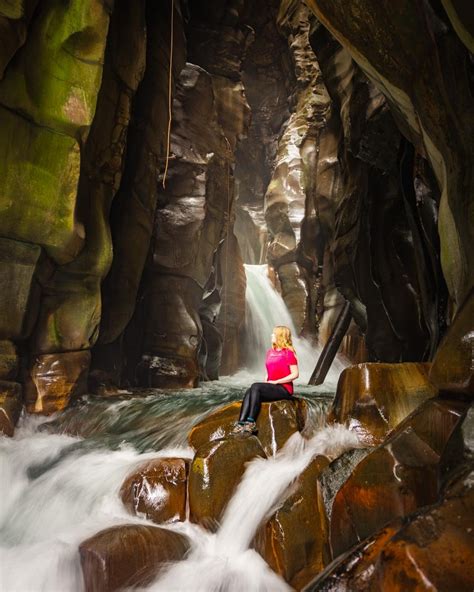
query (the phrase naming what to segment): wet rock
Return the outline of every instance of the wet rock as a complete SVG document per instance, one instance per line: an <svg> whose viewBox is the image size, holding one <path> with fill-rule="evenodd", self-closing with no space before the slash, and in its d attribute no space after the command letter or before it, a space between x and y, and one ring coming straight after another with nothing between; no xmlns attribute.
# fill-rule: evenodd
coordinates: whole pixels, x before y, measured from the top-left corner
<svg viewBox="0 0 474 592"><path fill-rule="evenodd" d="M245 438L228 438L206 443L199 447L191 464L188 489L190 520L200 524L212 530L216 529L227 504L232 496L245 470L245 464L257 457L265 457L264 451L255 435Z"/></svg>
<svg viewBox="0 0 474 592"><path fill-rule="evenodd" d="M331 519L333 504L335 496L350 476L358 464L371 452L370 448L348 450L335 460L327 467L322 470L318 479L321 485L321 489L327 517Z"/></svg>
<svg viewBox="0 0 474 592"><path fill-rule="evenodd" d="M22 397L22 386L18 383L0 380L0 434L4 434L8 436L13 436L15 426L20 416L23 404Z"/></svg>
<svg viewBox="0 0 474 592"><path fill-rule="evenodd" d="M386 435L406 417L427 399L436 395L437 390L428 377L429 365L418 363L384 364L380 363L364 363L346 368L339 378L336 395L329 416L331 420L340 423L347 423L349 428L355 431L362 442L369 446L377 445L382 442Z"/></svg>
<svg viewBox="0 0 474 592"><path fill-rule="evenodd" d="M238 418L241 402L235 402L221 407L207 416L193 427L188 434L188 443L196 450L207 443L225 438L229 435L235 422Z"/></svg>
<svg viewBox="0 0 474 592"><path fill-rule="evenodd" d="M11 380L16 378L19 367L19 361L15 346L11 341L0 341L0 379L5 380Z"/></svg>
<svg viewBox="0 0 474 592"><path fill-rule="evenodd" d="M153 580L166 562L181 560L190 546L188 539L182 535L158 527L139 525L122 525L110 528L100 532L80 544L79 549L86 592L111 592L125 588L147 585Z"/></svg>
<svg viewBox="0 0 474 592"><path fill-rule="evenodd" d="M474 263L472 219L474 204L468 196L472 195L474 178L466 179L466 170L471 170L474 157L471 138L474 134L474 113L470 77L465 68L466 50L453 30L445 13L428 3L421 5L409 2L395 5L377 0L357 0L348 5L342 0L309 0L308 4L321 22L341 43L386 97L399 129L427 158L434 172L441 190L438 225L443 273L455 308L460 306L472 285ZM419 66L422 62L426 75L419 76Z"/></svg>
<svg viewBox="0 0 474 592"><path fill-rule="evenodd" d="M411 590L470 592L474 587L474 504L473 473L466 475L451 488L441 502L420 511L404 520L395 520L355 549L341 556L322 574L305 588L305 592L337 592L341 591L374 592L381 590L404 592Z"/></svg>
<svg viewBox="0 0 474 592"><path fill-rule="evenodd" d="M393 519L409 515L417 509L437 501L444 476L455 461L463 456L463 445L460 428L468 406L464 401L434 398L427 401L401 423L383 444L359 463L349 478L338 492L333 503L330 529L331 545L334 558L375 532Z"/></svg>
<svg viewBox="0 0 474 592"><path fill-rule="evenodd" d="M260 414L257 420L258 438L266 454L270 456L276 453L285 443L292 434L303 429L306 421L307 411L307 405L304 400L296 397L293 401L278 401L270 403L263 403ZM235 402L222 407L209 415L192 428L188 436L189 443L195 450L207 442L221 439L229 435L239 415L241 402Z"/></svg>
<svg viewBox="0 0 474 592"><path fill-rule="evenodd" d="M464 304L456 316L439 346L430 371L430 378L441 391L465 393L474 396L474 288L469 294Z"/></svg>
<svg viewBox="0 0 474 592"><path fill-rule="evenodd" d="M2 288L0 292L0 336L5 339L16 339L26 337L31 329L31 324L34 320L34 312L29 314L28 307L32 306L34 310L38 294L35 286L34 277L41 251L39 246L0 237L0 284ZM21 137L21 129L13 127L12 132L11 144L5 147L10 156L13 150L11 146ZM8 234L8 213L4 219L2 214L1 228L2 234ZM2 133L9 131L0 123ZM0 145L0 155L2 150Z"/></svg>
<svg viewBox="0 0 474 592"><path fill-rule="evenodd" d="M157 524L167 522L184 521L186 516L186 483L189 461L178 458L160 458L146 463L141 466L130 475L122 485L120 493L122 501L131 512L137 514L143 514Z"/></svg>
<svg viewBox="0 0 474 592"><path fill-rule="evenodd" d="M32 413L50 414L65 409L73 398L85 393L87 389L87 376L90 360L90 351L85 351L41 355L36 357L25 382L27 410Z"/></svg>
<svg viewBox="0 0 474 592"><path fill-rule="evenodd" d="M329 464L329 460L322 456L317 456L299 477L295 486L295 490L275 513L258 531L254 543L256 549L275 572L280 574L294 589L299 590L330 562L328 527L322 495L318 480L321 471Z"/></svg>

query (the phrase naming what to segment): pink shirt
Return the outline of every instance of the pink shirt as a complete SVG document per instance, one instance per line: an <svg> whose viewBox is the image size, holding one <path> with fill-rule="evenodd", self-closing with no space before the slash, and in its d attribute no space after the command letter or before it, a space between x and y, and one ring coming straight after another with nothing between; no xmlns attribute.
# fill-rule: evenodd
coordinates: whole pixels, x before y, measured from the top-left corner
<svg viewBox="0 0 474 592"><path fill-rule="evenodd" d="M291 373L290 369L290 365L297 365L297 358L292 350L288 349L276 350L271 348L267 351L266 358L266 365L268 376L268 380L276 380L287 376ZM281 384L292 395L294 391L293 386L293 382L289 382Z"/></svg>

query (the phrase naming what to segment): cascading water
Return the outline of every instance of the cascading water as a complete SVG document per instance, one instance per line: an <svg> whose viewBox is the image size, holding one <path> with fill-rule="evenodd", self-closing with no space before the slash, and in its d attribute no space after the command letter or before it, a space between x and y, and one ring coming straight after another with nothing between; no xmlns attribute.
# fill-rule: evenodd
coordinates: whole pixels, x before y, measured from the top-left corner
<svg viewBox="0 0 474 592"><path fill-rule="evenodd" d="M256 367L216 382L204 383L200 388L169 392L161 390L136 391L112 401L86 396L73 407L51 418L22 417L13 438L0 438L0 590L7 592L82 592L83 584L78 551L80 542L102 529L117 524L145 521L127 513L119 498L119 489L127 474L145 460L162 456L192 457L193 452L186 444L186 434L195 423L222 404L241 399L245 387L252 381L262 379L265 352L268 347L273 326L280 323L294 328L284 302L268 280L265 266L247 266L249 315L253 332L250 336L252 351L261 358ZM314 454L327 452L340 444L353 447L355 443L348 431L332 432L330 428L323 428L308 442L297 433L274 458L251 463L225 514L220 530L214 535L189 522L168 527L188 534L193 547L188 559L174 566L151 586L158 590L248 591L257 590L288 590L288 586L271 570L260 556L248 547L258 525L284 498L290 484L304 468ZM317 419L323 417L334 392L334 383L316 388L304 385L319 353L303 340L294 339L303 377L295 383L296 392L308 398L313 412L313 428L319 425ZM199 561L206 568L197 572Z"/></svg>
<svg viewBox="0 0 474 592"><path fill-rule="evenodd" d="M249 365L251 370L261 377L264 372L264 366L265 354L271 343L271 334L275 326L280 325L288 326L292 333L294 346L297 354L300 373L299 382L307 383L315 366L322 349L311 344L308 340L298 337L290 314L282 297L274 287L269 278L267 265L249 265L245 264L247 282L246 299L247 308L246 321L247 350L249 354ZM325 388L331 385L334 389L340 373L346 365L338 356L334 361L325 383Z"/></svg>

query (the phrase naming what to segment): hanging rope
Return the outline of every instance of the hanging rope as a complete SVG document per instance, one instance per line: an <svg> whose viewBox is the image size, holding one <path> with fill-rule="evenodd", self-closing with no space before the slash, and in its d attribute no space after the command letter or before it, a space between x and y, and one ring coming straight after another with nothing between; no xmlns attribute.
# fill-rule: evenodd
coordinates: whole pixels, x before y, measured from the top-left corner
<svg viewBox="0 0 474 592"><path fill-rule="evenodd" d="M227 324L227 312L226 308L227 294L228 259L229 255L230 231L230 214L231 206L230 193L231 195L230 186L230 159L232 155L232 150L229 142L226 136L224 136L229 150L229 160L227 163L227 218L226 247L224 255L224 267L223 290L223 295L222 306L224 313L223 342L223 346L225 343Z"/></svg>
<svg viewBox="0 0 474 592"><path fill-rule="evenodd" d="M163 179L163 188L165 188L166 176L167 176L169 161L172 115L172 77L173 57L174 35L174 0L171 0L171 17L170 40L169 63L168 93L168 119L167 142L167 150L165 168Z"/></svg>

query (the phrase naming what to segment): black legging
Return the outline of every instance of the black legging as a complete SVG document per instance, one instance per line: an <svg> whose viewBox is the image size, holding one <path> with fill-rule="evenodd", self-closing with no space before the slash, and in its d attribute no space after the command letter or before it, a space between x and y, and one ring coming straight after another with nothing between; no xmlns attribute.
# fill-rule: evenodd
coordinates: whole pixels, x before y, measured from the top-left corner
<svg viewBox="0 0 474 592"><path fill-rule="evenodd" d="M239 421L244 421L249 417L256 420L260 411L261 406L261 402L268 402L293 398L283 385L279 384L265 383L257 383L252 384L245 394L242 403Z"/></svg>

